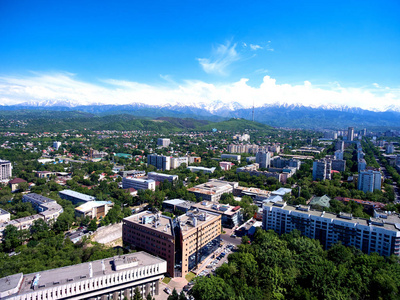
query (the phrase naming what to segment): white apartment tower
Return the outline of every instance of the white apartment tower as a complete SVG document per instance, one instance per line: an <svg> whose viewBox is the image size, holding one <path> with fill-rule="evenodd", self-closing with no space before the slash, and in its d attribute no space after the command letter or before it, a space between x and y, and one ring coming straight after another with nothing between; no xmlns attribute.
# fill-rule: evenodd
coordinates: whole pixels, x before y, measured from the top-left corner
<svg viewBox="0 0 400 300"><path fill-rule="evenodd" d="M258 151L256 155L256 163L258 163L260 168L269 168L270 166L271 155L269 152L265 151Z"/></svg>
<svg viewBox="0 0 400 300"><path fill-rule="evenodd" d="M369 170L364 170L359 173L358 184L358 190L360 190L366 193L367 192L372 192L375 190L381 190L381 174L379 171Z"/></svg>
<svg viewBox="0 0 400 300"><path fill-rule="evenodd" d="M0 182L8 181L12 176L12 167L11 162L6 160L1 160L0 158Z"/></svg>

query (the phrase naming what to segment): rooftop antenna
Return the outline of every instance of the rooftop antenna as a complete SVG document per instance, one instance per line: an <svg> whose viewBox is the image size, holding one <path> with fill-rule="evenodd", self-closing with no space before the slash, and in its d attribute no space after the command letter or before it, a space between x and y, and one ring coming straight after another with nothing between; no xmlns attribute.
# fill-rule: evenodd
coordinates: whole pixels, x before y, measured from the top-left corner
<svg viewBox="0 0 400 300"><path fill-rule="evenodd" d="M253 98L253 102L252 115L252 120L254 123L254 100Z"/></svg>

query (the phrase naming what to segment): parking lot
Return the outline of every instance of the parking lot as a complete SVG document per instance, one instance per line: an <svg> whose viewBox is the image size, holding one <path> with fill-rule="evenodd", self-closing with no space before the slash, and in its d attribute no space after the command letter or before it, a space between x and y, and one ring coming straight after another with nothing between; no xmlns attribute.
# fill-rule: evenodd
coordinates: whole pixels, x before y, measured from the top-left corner
<svg viewBox="0 0 400 300"><path fill-rule="evenodd" d="M222 264L227 263L227 258L230 253L234 250L236 246L232 244L225 243L220 247L209 257L202 262L197 269L193 271L196 275L196 277L206 276L210 276L215 273L217 268L221 266ZM193 285L193 282L189 284L185 278L174 278L167 284L160 282L160 291L159 295L155 296L155 300L166 300L169 295L166 291L167 287L171 293L174 287L177 290L178 294L183 290L189 299L189 295L188 293L191 289Z"/></svg>

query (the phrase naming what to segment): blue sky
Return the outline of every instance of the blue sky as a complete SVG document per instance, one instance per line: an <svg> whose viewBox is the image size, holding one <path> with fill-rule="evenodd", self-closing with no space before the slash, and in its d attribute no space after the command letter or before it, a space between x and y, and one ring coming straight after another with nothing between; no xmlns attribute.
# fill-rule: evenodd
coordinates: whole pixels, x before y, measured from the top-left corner
<svg viewBox="0 0 400 300"><path fill-rule="evenodd" d="M251 97L258 105L273 102L303 103L307 105L331 104L357 106L379 109L400 103L400 1L170 1L24 1L2 0L0 6L0 100L5 104L48 99L77 101L81 103L100 102L108 103L153 102L158 104L169 102L213 101L238 102L245 105Z"/></svg>

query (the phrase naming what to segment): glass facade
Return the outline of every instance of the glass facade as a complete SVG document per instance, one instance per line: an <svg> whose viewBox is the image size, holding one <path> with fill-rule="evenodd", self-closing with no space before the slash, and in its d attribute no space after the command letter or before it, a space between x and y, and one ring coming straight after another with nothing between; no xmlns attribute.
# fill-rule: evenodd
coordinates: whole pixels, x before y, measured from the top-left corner
<svg viewBox="0 0 400 300"><path fill-rule="evenodd" d="M189 270L191 270L194 268L206 258L219 248L220 240L220 236L218 236L218 237L211 241L200 249L200 250L196 252L189 256Z"/></svg>

